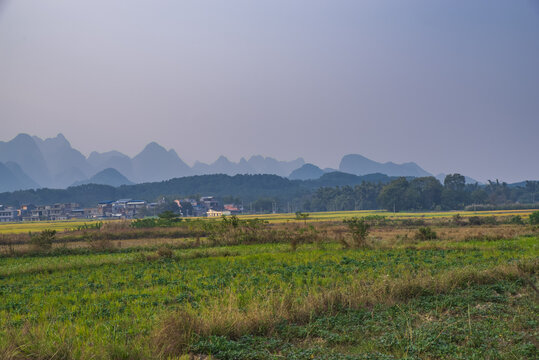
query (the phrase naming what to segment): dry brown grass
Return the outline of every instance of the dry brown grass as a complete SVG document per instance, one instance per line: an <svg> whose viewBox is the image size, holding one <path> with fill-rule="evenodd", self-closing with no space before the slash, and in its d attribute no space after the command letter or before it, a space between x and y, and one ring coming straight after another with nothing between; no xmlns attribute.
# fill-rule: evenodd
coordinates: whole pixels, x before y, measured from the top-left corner
<svg viewBox="0 0 539 360"><path fill-rule="evenodd" d="M164 317L152 336L153 345L159 355L164 356L179 355L188 352L192 340L199 336L217 335L236 339L246 334L270 336L279 322L286 321L301 324L309 321L318 314L331 314L343 309L356 309L377 304L393 304L426 294L441 294L475 284L490 284L502 280L516 280L539 271L539 260L534 260L519 264L504 265L485 270L470 268L457 269L435 276L423 274L401 278L385 278L375 281L359 280L351 284L312 292L304 296L291 292L287 294L271 293L248 304L241 306L237 294L232 293L201 310L183 309Z"/></svg>
<svg viewBox="0 0 539 360"><path fill-rule="evenodd" d="M57 242L52 244L52 249L65 248L70 249L89 248L96 251L106 251L110 249L123 248L152 247L166 245L177 247L193 248L211 245L232 245L244 243L233 231L224 234L218 239L209 240L201 235L194 237L179 237L180 233L173 229L149 229L143 231L129 228L125 229L126 223L118 222L106 223L108 230L121 231L123 228L125 232L120 239L110 239L100 231L88 231L85 235L82 231L76 241L71 241L61 234L57 236ZM311 222L308 229L301 223L287 223L267 224L267 229L253 236L251 240L247 239L247 243L266 243L274 242L289 243L295 248L303 243L340 242L345 248L350 241L350 234L345 225L340 222ZM432 228L438 235L438 240L457 242L476 240L492 240L509 239L524 235L539 234L539 229L533 226L511 225L500 225L464 226L433 226ZM385 226L373 226L367 240L368 247L377 248L389 248L397 245L408 246L416 244L420 241L414 239L418 227ZM9 256L24 255L35 251L29 243L28 234L12 234L8 235L0 235L0 255ZM175 236L169 237L164 236L170 233ZM193 230L184 230L186 234Z"/></svg>

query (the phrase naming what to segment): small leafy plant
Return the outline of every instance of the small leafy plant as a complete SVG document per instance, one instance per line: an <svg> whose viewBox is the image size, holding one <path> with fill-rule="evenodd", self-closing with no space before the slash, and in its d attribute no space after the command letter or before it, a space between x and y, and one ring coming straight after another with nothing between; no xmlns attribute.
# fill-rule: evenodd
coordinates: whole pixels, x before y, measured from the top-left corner
<svg viewBox="0 0 539 360"><path fill-rule="evenodd" d="M417 232L416 235L416 239L423 241L437 239L437 235L436 232L429 227L420 227Z"/></svg>
<svg viewBox="0 0 539 360"><path fill-rule="evenodd" d="M535 225L539 225L539 211L536 211L531 214L530 214L529 218L530 224Z"/></svg>
<svg viewBox="0 0 539 360"><path fill-rule="evenodd" d="M30 242L37 250L41 251L45 251L50 249L55 238L56 234L56 230L45 229L38 234L34 234L30 233Z"/></svg>
<svg viewBox="0 0 539 360"><path fill-rule="evenodd" d="M371 225L363 219L355 217L354 218L342 220L348 227L352 235L352 237L355 247L366 247L366 240L369 233Z"/></svg>

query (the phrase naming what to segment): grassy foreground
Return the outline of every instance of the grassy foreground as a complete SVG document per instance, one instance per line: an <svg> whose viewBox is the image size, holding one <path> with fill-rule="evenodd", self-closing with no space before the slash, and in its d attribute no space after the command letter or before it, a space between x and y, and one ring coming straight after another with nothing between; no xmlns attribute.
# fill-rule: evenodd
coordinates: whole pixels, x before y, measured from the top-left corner
<svg viewBox="0 0 539 360"><path fill-rule="evenodd" d="M539 240L535 228L525 228L516 236L471 238L458 235L463 229L446 228L441 239L422 241L400 235L401 229L387 228L383 234L370 238L368 248L346 249L331 237L315 243L290 244L285 242L227 245L201 241L200 245L187 248L183 244L194 239L176 239L166 247L150 246L77 252L52 251L25 256L0 256L0 359L245 359L534 359L538 358L539 314L537 279L539 267ZM488 231L503 231L501 226Z"/></svg>

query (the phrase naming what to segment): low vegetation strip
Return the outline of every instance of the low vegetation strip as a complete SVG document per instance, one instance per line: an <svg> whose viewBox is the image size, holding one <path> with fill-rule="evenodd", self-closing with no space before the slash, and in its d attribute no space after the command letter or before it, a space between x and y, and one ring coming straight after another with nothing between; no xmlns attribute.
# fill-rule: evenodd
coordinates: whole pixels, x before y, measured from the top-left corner
<svg viewBox="0 0 539 360"><path fill-rule="evenodd" d="M248 230L238 230L239 224L227 222L201 248L185 249L170 247L157 247L142 250L128 249L48 256L0 257L0 359L159 359L176 358L188 354L222 359L297 358L359 359L362 355L380 353L387 358L402 358L402 347L387 347L376 337L370 348L353 349L323 340L323 344L309 336L289 335L293 328L309 328L322 318L337 318L351 311L356 313L371 309L373 316L390 308L407 304L415 299L452 295L469 287L506 285L517 291L534 288L536 280L538 250L536 236L505 239L455 241L442 239L406 240L393 236L393 241L383 242L376 235L357 247L350 236L347 249L343 249L343 243L335 238L342 231L324 233L323 241L311 240L325 231L323 227L311 229L308 224L295 227L298 237L269 243L264 236L252 238ZM236 350L250 343L254 351L240 352ZM433 350L428 346L421 357L429 357ZM529 317L537 316L531 309L525 309ZM299 338L315 343L297 343ZM270 234L282 234L269 227Z"/></svg>

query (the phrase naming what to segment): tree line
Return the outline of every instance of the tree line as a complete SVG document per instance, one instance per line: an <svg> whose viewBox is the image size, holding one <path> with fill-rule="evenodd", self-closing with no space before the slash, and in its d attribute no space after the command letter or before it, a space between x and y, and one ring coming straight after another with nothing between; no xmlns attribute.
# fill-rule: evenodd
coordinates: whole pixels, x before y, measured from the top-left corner
<svg viewBox="0 0 539 360"><path fill-rule="evenodd" d="M364 183L355 186L329 187L322 187L303 202L303 210L310 211L330 211L353 210L385 209L391 211L416 210L458 210L471 206L482 205L501 206L513 204L535 204L539 197L539 181L527 181L521 186L511 186L504 182L492 181L485 185L473 184L466 184L465 177L459 174L450 174L445 177L443 184L434 177L423 177L411 179L401 177L386 184Z"/></svg>
<svg viewBox="0 0 539 360"><path fill-rule="evenodd" d="M60 203L75 202L84 207L92 207L101 201L127 198L154 201L165 197L169 200L171 209L176 209L172 200L186 197L215 196L223 203L232 203L243 205L245 212L265 213L270 212L325 211L385 209L392 211L415 210L460 210L470 206L487 208L519 206L539 203L539 181L528 181L516 184L509 184L497 181L489 181L487 185L473 184L466 184L464 176L457 174L447 175L442 183L434 177L406 178L392 178L382 174L374 174L363 176L335 172L326 174L316 180L291 180L274 175L212 175L185 177L162 182L120 186L116 187L91 184L61 189L49 189L27 190L0 194L0 204L11 206L19 206L23 204L33 204L38 205Z"/></svg>

